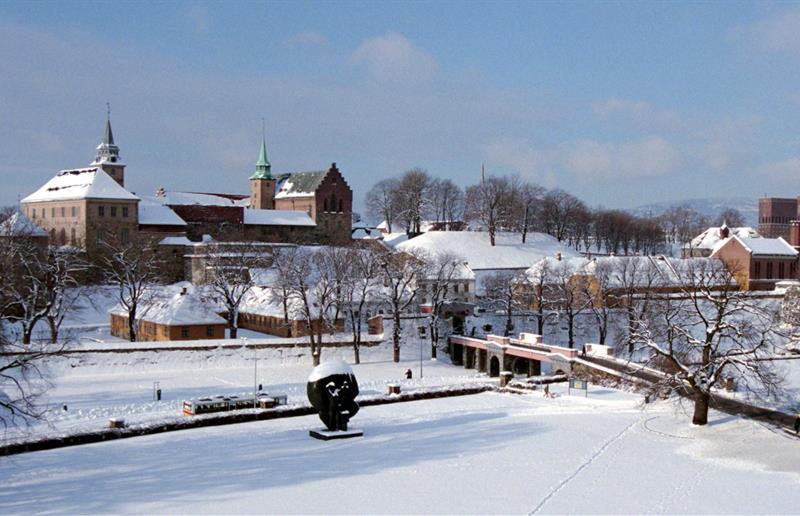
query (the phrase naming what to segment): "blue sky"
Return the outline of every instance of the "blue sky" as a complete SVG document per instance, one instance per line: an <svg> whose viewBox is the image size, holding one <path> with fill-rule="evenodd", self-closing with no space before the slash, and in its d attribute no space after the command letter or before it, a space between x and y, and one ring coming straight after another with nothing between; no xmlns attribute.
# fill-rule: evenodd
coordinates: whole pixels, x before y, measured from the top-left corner
<svg viewBox="0 0 800 516"><path fill-rule="evenodd" d="M111 101L114 133L128 167L127 184L134 191L150 195L159 187L178 190L244 192L258 152L262 117L266 119L268 151L274 171L317 170L336 161L353 188L358 208L365 191L377 180L417 166L463 185L476 181L483 161L489 174L518 174L549 187L562 187L594 205L629 207L652 202L721 195L800 195L800 4L757 2L266 2L72 2L0 2L0 204L12 204L61 169L89 164L101 136L106 101Z"/></svg>

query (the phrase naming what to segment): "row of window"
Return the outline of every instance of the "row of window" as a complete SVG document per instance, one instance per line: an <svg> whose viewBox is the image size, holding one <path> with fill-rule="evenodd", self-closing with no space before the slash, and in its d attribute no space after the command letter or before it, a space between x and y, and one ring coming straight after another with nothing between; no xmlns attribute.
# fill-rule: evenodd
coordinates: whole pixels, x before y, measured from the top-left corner
<svg viewBox="0 0 800 516"><path fill-rule="evenodd" d="M110 217L117 217L118 211L118 206L110 206L108 210ZM129 218L129 207L123 206L121 209L121 214L123 218ZM98 206L98 217L105 217L106 211L106 206Z"/></svg>
<svg viewBox="0 0 800 516"><path fill-rule="evenodd" d="M55 229L50 229L49 233L50 235L50 240L53 245L67 245L78 246L81 244L77 241L76 234L76 230L74 227L70 229L70 236L68 241L67 238L66 229L62 228L58 231Z"/></svg>
<svg viewBox="0 0 800 516"><path fill-rule="evenodd" d="M760 217L760 223L788 224L797 217L788 217L768 216Z"/></svg>
<svg viewBox="0 0 800 516"><path fill-rule="evenodd" d="M50 207L50 218L55 218L59 216L63 218L67 217L67 211L66 207ZM71 206L69 212L71 217L76 218L80 213L80 207ZM38 213L42 219L47 219L47 208L42 208ZM37 209L32 207L31 214L31 218L36 220L37 216Z"/></svg>
<svg viewBox="0 0 800 516"><path fill-rule="evenodd" d="M337 204L337 200L333 194L330 197L330 199L326 198L323 201L323 212L343 212L343 200L339 199Z"/></svg>
<svg viewBox="0 0 800 516"><path fill-rule="evenodd" d="M788 264L781 262L775 263L771 261L766 262L765 266L762 268L762 262L756 261L754 264L754 279L778 279L795 278L796 276L796 264L792 262ZM788 268L789 276L785 275ZM762 269L764 272L764 276L762 277Z"/></svg>

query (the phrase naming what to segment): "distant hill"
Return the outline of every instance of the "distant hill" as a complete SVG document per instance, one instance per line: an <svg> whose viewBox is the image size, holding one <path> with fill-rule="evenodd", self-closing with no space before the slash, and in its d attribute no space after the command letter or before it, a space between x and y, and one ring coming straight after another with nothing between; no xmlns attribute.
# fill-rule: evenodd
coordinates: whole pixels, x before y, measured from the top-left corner
<svg viewBox="0 0 800 516"><path fill-rule="evenodd" d="M684 205L710 218L714 218L727 208L734 208L740 211L744 217L748 225L755 227L758 223L758 199L743 197L715 197L711 198L689 199L682 201L666 202L644 205L634 208L630 211L635 214L641 216L646 216L650 215L657 216L672 207Z"/></svg>

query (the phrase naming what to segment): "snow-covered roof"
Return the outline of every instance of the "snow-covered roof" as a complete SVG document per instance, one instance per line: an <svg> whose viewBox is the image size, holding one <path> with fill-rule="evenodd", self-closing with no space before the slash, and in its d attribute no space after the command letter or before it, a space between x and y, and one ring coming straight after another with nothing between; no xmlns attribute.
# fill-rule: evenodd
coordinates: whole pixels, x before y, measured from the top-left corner
<svg viewBox="0 0 800 516"><path fill-rule="evenodd" d="M289 174L283 174L277 178L275 199L298 197L306 197L314 195L317 189L329 171L313 171L311 172L297 172Z"/></svg>
<svg viewBox="0 0 800 516"><path fill-rule="evenodd" d="M399 232L395 233L388 233L384 235L383 242L387 245L391 247L397 247L401 243L405 242L409 240L408 235L404 232Z"/></svg>
<svg viewBox="0 0 800 516"><path fill-rule="evenodd" d="M592 258L576 257L559 260L549 257L538 262L528 269L525 274L530 282L537 283L543 271L547 270L552 279L562 272L577 275L596 275L601 274L600 268L604 268L605 281L607 288L621 288L627 286L638 288L658 288L688 286L702 284L708 286L721 286L729 282L735 282L720 259L707 257L677 258L662 256L609 256Z"/></svg>
<svg viewBox="0 0 800 516"><path fill-rule="evenodd" d="M47 232L29 219L20 211L17 211L0 224L0 236L9 237L19 236L40 237L47 237Z"/></svg>
<svg viewBox="0 0 800 516"><path fill-rule="evenodd" d="M86 168L61 171L36 191L23 199L23 203L33 202L56 201L86 199L139 200L139 198L122 187L99 167Z"/></svg>
<svg viewBox="0 0 800 516"><path fill-rule="evenodd" d="M159 245L190 245L198 243L190 241L187 237L183 236L169 236L171 237L166 237L159 242Z"/></svg>
<svg viewBox="0 0 800 516"><path fill-rule="evenodd" d="M688 247L695 249L703 249L714 250L719 247L720 243L727 241L727 238L735 236L742 237L759 238L760 234L752 227L743 227L727 228L727 226L721 227L710 227L692 240ZM730 235L726 238L721 238L721 231L724 229L728 229Z"/></svg>
<svg viewBox="0 0 800 516"><path fill-rule="evenodd" d="M351 237L354 239L377 239L381 240L384 238L384 234L378 229L362 222L356 222L352 224L351 231Z"/></svg>
<svg viewBox="0 0 800 516"><path fill-rule="evenodd" d="M775 238L758 238L736 237L739 242L754 255L787 256L797 256L799 252L781 237Z"/></svg>
<svg viewBox="0 0 800 516"><path fill-rule="evenodd" d="M397 250L412 252L418 249L430 253L446 252L462 257L476 274L480 270L526 269L536 262L547 256L553 256L558 252L564 257L579 256L575 250L562 244L552 236L541 233L528 233L525 244L521 243L521 236L516 233L496 233L496 246L491 246L488 233L464 231L431 231L396 245Z"/></svg>
<svg viewBox="0 0 800 516"><path fill-rule="evenodd" d="M246 207L249 203L249 197L244 195L232 194L199 193L191 192L167 191L160 189L154 198L155 201L166 205L191 205L214 206L239 206Z"/></svg>
<svg viewBox="0 0 800 516"><path fill-rule="evenodd" d="M154 298L142 304L137 312L137 320L172 326L183 325L226 324L226 320L216 313L214 303L206 302L200 294L200 289L184 282L170 287L164 287ZM110 309L110 313L122 315L128 314L119 304Z"/></svg>
<svg viewBox="0 0 800 516"><path fill-rule="evenodd" d="M301 211L283 210L251 209L244 209L244 225L276 225L287 226L315 226L316 224L307 213Z"/></svg>
<svg viewBox="0 0 800 516"><path fill-rule="evenodd" d="M150 198L143 198L139 204L138 217L139 224L152 225L187 226L186 222L182 219L172 210L167 206L160 203Z"/></svg>

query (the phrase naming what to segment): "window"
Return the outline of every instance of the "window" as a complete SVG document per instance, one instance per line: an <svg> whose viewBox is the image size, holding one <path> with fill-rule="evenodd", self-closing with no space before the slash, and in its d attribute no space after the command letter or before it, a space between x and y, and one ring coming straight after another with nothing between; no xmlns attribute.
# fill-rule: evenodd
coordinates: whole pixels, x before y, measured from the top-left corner
<svg viewBox="0 0 800 516"><path fill-rule="evenodd" d="M755 278L759 278L761 274L761 263L759 262L755 262L754 273Z"/></svg>
<svg viewBox="0 0 800 516"><path fill-rule="evenodd" d="M111 206L113 207L110 207L110 216L112 217L116 217L117 210L115 206Z"/></svg>
<svg viewBox="0 0 800 516"><path fill-rule="evenodd" d="M36 218L36 210L34 207L32 210L32 218Z"/></svg>
<svg viewBox="0 0 800 516"><path fill-rule="evenodd" d="M71 215L72 217L76 217L77 215L77 208L73 206L72 208L71 206Z"/></svg>
<svg viewBox="0 0 800 516"><path fill-rule="evenodd" d="M324 212L328 212L328 200L326 199L324 199L323 206L324 204L323 210Z"/></svg>
<svg viewBox="0 0 800 516"><path fill-rule="evenodd" d="M784 263L780 262L778 268L778 277L780 278L784 278L785 276L784 277L785 268Z"/></svg>
<svg viewBox="0 0 800 516"><path fill-rule="evenodd" d="M766 275L767 279L772 279L773 275L773 263L771 262L767 262L766 269Z"/></svg>
<svg viewBox="0 0 800 516"><path fill-rule="evenodd" d="M76 245L76 230L73 226L70 231L70 245Z"/></svg>
<svg viewBox="0 0 800 516"><path fill-rule="evenodd" d="M103 206L98 206L98 216L100 217L104 217L105 213L105 207Z"/></svg>
<svg viewBox="0 0 800 516"><path fill-rule="evenodd" d="M66 209L65 207L61 207L61 218L66 217Z"/></svg>
<svg viewBox="0 0 800 516"><path fill-rule="evenodd" d="M129 209L127 206L123 206L125 207L122 207L122 215L125 219L126 218L129 216Z"/></svg>
<svg viewBox="0 0 800 516"><path fill-rule="evenodd" d="M56 216L56 211L55 207L52 207L51 210L51 218L55 218Z"/></svg>
<svg viewBox="0 0 800 516"><path fill-rule="evenodd" d="M181 337L184 338L188 338L189 336L189 327L185 326L181 327Z"/></svg>
<svg viewBox="0 0 800 516"><path fill-rule="evenodd" d="M120 231L120 240L122 244L126 244L130 242L130 238L129 231L126 227Z"/></svg>
<svg viewBox="0 0 800 516"><path fill-rule="evenodd" d="M339 212L343 212L343 200L340 199L339 201L338 210Z"/></svg>
<svg viewBox="0 0 800 516"><path fill-rule="evenodd" d="M465 293L469 292L469 283L465 283L464 286L464 291Z"/></svg>
<svg viewBox="0 0 800 516"><path fill-rule="evenodd" d="M209 337L214 337L215 333L215 329L214 326L207 326L206 331L206 336Z"/></svg>

